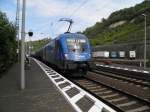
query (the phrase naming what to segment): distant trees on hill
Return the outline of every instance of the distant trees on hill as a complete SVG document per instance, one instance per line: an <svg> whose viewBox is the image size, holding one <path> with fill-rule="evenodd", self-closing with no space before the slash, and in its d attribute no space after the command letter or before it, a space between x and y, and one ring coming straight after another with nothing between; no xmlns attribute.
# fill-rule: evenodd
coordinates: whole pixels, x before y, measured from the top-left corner
<svg viewBox="0 0 150 112"><path fill-rule="evenodd" d="M31 44L32 48L31 52L33 53L37 51L38 50L43 47L51 41L51 38L46 38L42 39L33 41L31 41L30 46ZM29 42L26 43L29 44Z"/></svg>

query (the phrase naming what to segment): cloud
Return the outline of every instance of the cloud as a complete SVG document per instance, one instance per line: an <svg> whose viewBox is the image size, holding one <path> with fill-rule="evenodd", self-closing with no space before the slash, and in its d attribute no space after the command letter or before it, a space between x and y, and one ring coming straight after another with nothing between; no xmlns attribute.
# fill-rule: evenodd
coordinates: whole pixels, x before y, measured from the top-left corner
<svg viewBox="0 0 150 112"><path fill-rule="evenodd" d="M66 8L71 9L72 9L72 6L70 4L66 4L66 2L63 2L59 0L43 0L45 1L41 0L29 0L27 4L28 6L28 8L32 9L34 11L38 14L45 17L50 16L48 17L52 16L56 16L60 15L59 16L64 14L64 13L68 14L71 12L66 11L68 12L65 12ZM75 8L77 3L72 4L74 5Z"/></svg>
<svg viewBox="0 0 150 112"><path fill-rule="evenodd" d="M95 23L105 17L106 19L109 15L109 14L116 10L120 9L124 7L130 6L131 4L135 4L135 3L128 0L127 0L128 2L123 1L125 0L116 0L116 2L113 1L115 0L107 0L103 1L97 0L87 0L87 2L84 1L86 0L70 0L72 1L66 0L28 0L27 4L28 8L28 13L33 16L33 14L38 17L38 16L42 18L50 18L48 19L54 18L58 20L63 17L69 17L71 16L75 22L75 24L77 24L84 23L86 27L87 26L95 24ZM85 4L82 3L86 2L85 3ZM77 21L80 20L80 22ZM80 5L82 4L83 6ZM138 0L140 1L142 0Z"/></svg>
<svg viewBox="0 0 150 112"><path fill-rule="evenodd" d="M102 18L106 18L113 12L120 9L132 6L143 1L144 0L104 0L106 1L98 0L26 0L27 4L26 21L26 30L32 29L37 32L48 33L50 33L50 35L55 36L58 34L63 33L67 28L68 23L67 25L65 22L59 22L57 21L61 18L68 17L73 18L74 22L72 29L73 32L81 31L85 30L85 28L89 27L95 24L96 22L101 21ZM11 10L7 10L8 14L8 15L12 16ZM16 0L13 0L14 5L16 5ZM50 24L53 23L53 25Z"/></svg>

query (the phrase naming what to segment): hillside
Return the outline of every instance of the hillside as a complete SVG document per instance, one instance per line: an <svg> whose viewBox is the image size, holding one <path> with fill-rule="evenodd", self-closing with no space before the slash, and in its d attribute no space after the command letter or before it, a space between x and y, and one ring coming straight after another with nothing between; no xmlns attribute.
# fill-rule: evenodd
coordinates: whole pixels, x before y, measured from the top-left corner
<svg viewBox="0 0 150 112"><path fill-rule="evenodd" d="M33 53L40 49L41 48L45 45L50 42L51 39L47 38L45 38L43 39L34 41L28 42L30 41L26 42L26 45L31 45L32 47L31 53L32 52Z"/></svg>
<svg viewBox="0 0 150 112"><path fill-rule="evenodd" d="M144 37L144 22L145 20L143 15L141 14L146 14L147 20L147 40L150 40L150 1L148 0L146 0L141 3L136 5L133 7L122 9L118 11L114 12L106 19L103 18L101 22L97 22L94 26L87 28L83 33L87 36L88 36L90 40L92 45L112 44L120 43L135 42L143 41Z"/></svg>

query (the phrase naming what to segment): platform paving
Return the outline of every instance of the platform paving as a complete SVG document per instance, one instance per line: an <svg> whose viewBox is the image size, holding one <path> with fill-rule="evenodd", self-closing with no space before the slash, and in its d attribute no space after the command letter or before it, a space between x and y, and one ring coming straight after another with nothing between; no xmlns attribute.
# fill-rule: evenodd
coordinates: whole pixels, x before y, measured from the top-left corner
<svg viewBox="0 0 150 112"><path fill-rule="evenodd" d="M11 69L7 71L9 72L4 73L2 78L0 78L0 112L75 112L75 111L69 103L64 97L53 84L41 69L32 59L31 61L31 66L29 69L27 66L26 75L26 87L24 90L20 90L19 87L20 71L20 64L14 64Z"/></svg>

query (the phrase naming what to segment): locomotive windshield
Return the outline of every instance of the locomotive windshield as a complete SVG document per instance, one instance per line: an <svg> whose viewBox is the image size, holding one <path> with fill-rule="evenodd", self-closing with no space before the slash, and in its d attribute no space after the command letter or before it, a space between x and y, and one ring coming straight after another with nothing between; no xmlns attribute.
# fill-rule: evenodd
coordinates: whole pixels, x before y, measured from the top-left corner
<svg viewBox="0 0 150 112"><path fill-rule="evenodd" d="M67 40L67 45L70 52L80 53L86 51L87 49L87 41L88 40L84 39L79 38L81 39L69 38Z"/></svg>

